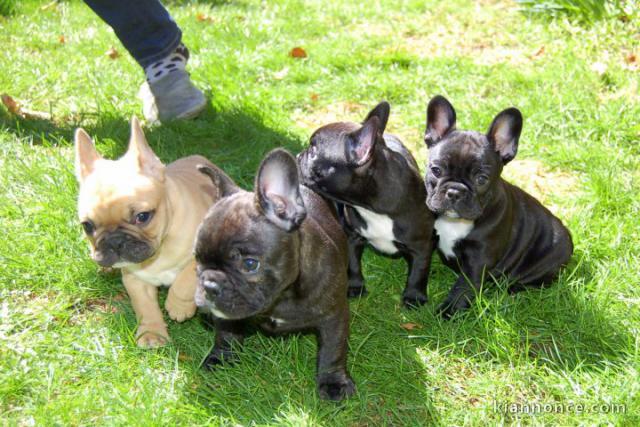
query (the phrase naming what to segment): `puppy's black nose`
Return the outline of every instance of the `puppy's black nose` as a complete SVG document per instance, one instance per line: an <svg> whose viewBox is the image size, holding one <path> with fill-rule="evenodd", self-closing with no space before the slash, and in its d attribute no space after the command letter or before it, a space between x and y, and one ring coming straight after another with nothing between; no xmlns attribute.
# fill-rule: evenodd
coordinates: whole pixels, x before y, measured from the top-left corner
<svg viewBox="0 0 640 427"><path fill-rule="evenodd" d="M445 195L448 200L455 203L461 199L463 195L463 193L460 189L452 188L447 189L447 190Z"/></svg>
<svg viewBox="0 0 640 427"><path fill-rule="evenodd" d="M222 272L217 270L209 269L200 273L200 282L204 289L206 293L209 297L216 297L220 295L222 291L223 286L226 281L226 275Z"/></svg>
<svg viewBox="0 0 640 427"><path fill-rule="evenodd" d="M203 281L203 286L208 296L212 297L216 297L220 295L221 289L220 285L217 282L206 280Z"/></svg>

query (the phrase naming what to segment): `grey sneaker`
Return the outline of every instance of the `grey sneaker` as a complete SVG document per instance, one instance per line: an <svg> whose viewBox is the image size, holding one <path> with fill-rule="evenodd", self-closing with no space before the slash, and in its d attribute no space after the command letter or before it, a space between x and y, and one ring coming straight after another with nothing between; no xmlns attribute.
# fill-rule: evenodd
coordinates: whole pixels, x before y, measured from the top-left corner
<svg viewBox="0 0 640 427"><path fill-rule="evenodd" d="M178 119L190 119L196 117L205 107L207 102L203 93L193 85L187 72L183 70L176 70L150 84L145 81L140 88L138 95L143 104L143 113L146 120L152 123L160 121L161 122Z"/></svg>

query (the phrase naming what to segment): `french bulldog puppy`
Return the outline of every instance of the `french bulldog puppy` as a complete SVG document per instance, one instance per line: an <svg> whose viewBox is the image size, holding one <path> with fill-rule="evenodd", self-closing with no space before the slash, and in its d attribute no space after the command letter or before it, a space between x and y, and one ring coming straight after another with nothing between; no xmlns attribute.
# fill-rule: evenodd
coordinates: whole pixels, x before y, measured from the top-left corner
<svg viewBox="0 0 640 427"><path fill-rule="evenodd" d="M249 325L256 325L268 333L284 333L298 331L312 331L318 336L317 385L321 399L340 400L354 393L355 386L346 369L349 311L346 292L347 288L346 239L331 205L306 187L299 185L298 169L294 158L286 150L276 149L266 156L259 168L253 193L240 190L216 168L208 166L199 169L221 187L223 198L210 208L197 234L195 252L199 282L196 292L196 304L204 311L212 314L216 330L215 346L204 363L209 368L233 358L232 345L241 343Z"/></svg>
<svg viewBox="0 0 640 427"><path fill-rule="evenodd" d="M555 216L532 196L501 178L502 167L515 157L523 123L521 112L514 108L505 109L495 117L486 134L456 129L456 114L452 105L443 96L436 96L430 101L427 110L425 141L429 151L429 160L425 180L427 191L427 205L437 216L435 227L439 252L444 262L452 268L461 273L439 310L446 319L458 311L469 307L485 278L494 277L506 277L514 283L508 290L514 292L530 287L539 287L554 280L562 266L568 262L573 252L573 245L569 231Z"/></svg>
<svg viewBox="0 0 640 427"><path fill-rule="evenodd" d="M218 197L218 190L207 177L198 172L195 165L202 164L212 165L202 156L192 156L180 159L166 166L155 155L147 142L138 120L134 117L131 122L131 137L127 153L117 161L106 160L98 154L89 135L82 128L75 132L75 161L76 175L79 182L78 215L90 245L92 259L101 266L120 268L124 285L129 295L139 323L136 335L138 347L154 347L163 345L170 339L157 298L158 286L170 286L165 307L171 319L181 322L193 316L196 310L194 295L197 281L193 251L193 242L197 228L211 205Z"/></svg>
<svg viewBox="0 0 640 427"><path fill-rule="evenodd" d="M364 248L367 243L382 254L406 259L409 269L403 300L404 306L413 307L424 304L427 300L426 290L433 248L433 232L434 216L425 205L426 193L419 169L414 158L397 137L384 133L391 109L387 102L381 102L367 116L363 125L347 122L332 123L324 126L315 131L310 139L310 146L297 157L305 184L320 194L336 202L341 214L341 221L348 236L349 262L349 297L366 294L366 290L361 268L361 259Z"/></svg>

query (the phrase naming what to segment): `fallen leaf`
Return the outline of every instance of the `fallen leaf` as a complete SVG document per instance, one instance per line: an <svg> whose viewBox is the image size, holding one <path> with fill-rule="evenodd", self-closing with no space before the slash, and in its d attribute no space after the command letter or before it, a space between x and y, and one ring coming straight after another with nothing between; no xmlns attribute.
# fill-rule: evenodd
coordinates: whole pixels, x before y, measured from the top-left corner
<svg viewBox="0 0 640 427"><path fill-rule="evenodd" d="M189 355L182 353L181 352L178 356L178 358L179 360L184 362L185 361L191 361L192 359Z"/></svg>
<svg viewBox="0 0 640 427"><path fill-rule="evenodd" d="M313 102L317 102L319 98L319 95L316 93L312 93L310 96L311 101Z"/></svg>
<svg viewBox="0 0 640 427"><path fill-rule="evenodd" d="M543 45L531 56L534 58L536 58L542 56L545 52L546 49L544 45Z"/></svg>
<svg viewBox="0 0 640 427"><path fill-rule="evenodd" d="M290 51L289 55L294 58L306 58L307 56L307 54L305 50L301 47L295 47Z"/></svg>
<svg viewBox="0 0 640 427"><path fill-rule="evenodd" d="M414 329L421 328L421 326L415 323L404 323L400 325L403 329L410 331Z"/></svg>
<svg viewBox="0 0 640 427"><path fill-rule="evenodd" d="M623 66L624 69L631 71L636 71L640 69L640 62L638 62L638 59L636 53L632 52L627 53L624 58L625 63Z"/></svg>
<svg viewBox="0 0 640 427"><path fill-rule="evenodd" d="M23 107L17 102L8 94L2 94L0 97L3 103L9 112L24 119L50 120L51 116L49 113L29 110Z"/></svg>
<svg viewBox="0 0 640 427"><path fill-rule="evenodd" d="M64 35L60 35L58 40L59 40L60 45L61 44L65 44L66 42L65 36Z"/></svg>
<svg viewBox="0 0 640 427"><path fill-rule="evenodd" d="M20 115L20 108L19 106L12 97L7 94L2 94L1 97L3 103L10 113L17 115Z"/></svg>
<svg viewBox="0 0 640 427"><path fill-rule="evenodd" d="M112 59L115 59L119 57L120 55L118 51L112 46L105 52L105 55Z"/></svg>
<svg viewBox="0 0 640 427"><path fill-rule="evenodd" d="M635 54L636 53L629 53L625 58L625 62L628 64L636 63L637 62L637 58Z"/></svg>
<svg viewBox="0 0 640 427"><path fill-rule="evenodd" d="M196 14L196 20L200 22L204 22L213 23L215 22L215 19L212 17L201 12L200 12Z"/></svg>
<svg viewBox="0 0 640 427"><path fill-rule="evenodd" d="M289 67L284 67L283 69L279 71L274 73L273 77L277 80L281 80L285 78L288 75L289 71Z"/></svg>

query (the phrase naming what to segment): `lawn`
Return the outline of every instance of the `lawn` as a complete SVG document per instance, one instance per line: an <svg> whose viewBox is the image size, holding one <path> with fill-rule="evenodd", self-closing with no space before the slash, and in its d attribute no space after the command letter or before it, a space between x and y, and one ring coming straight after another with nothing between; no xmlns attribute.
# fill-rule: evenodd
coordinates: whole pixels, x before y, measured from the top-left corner
<svg viewBox="0 0 640 427"><path fill-rule="evenodd" d="M433 95L444 94L457 109L459 127L484 131L498 111L516 105L526 118L518 156L505 170L506 175L541 199L569 226L576 246L573 260L552 288L508 296L503 283L491 286L468 312L449 321L440 320L434 310L456 278L437 258L433 265L427 306L410 312L400 306L406 271L405 263L367 252L363 262L370 295L351 302L351 333L348 365L359 391L350 400L338 404L320 401L315 390L315 340L311 335L270 338L257 334L247 340L238 364L204 373L199 366L213 343L213 333L200 317L181 324L169 322L173 344L158 350L140 350L134 345L135 318L118 275L102 273L91 260L76 217L72 138L76 126L87 128L103 154L114 158L125 151L130 115L142 113L135 95L144 76L109 29L81 2L19 1L15 14L0 18L0 88L28 108L53 115L51 119L19 119L0 106L0 355L0 424L15 425L351 425L616 424L640 424L640 220L640 56L639 14L581 24L561 15L556 18L526 15L515 2L503 0L462 1L252 0L179 1L167 3L192 53L189 69L196 84L207 92L211 104L198 120L147 129L147 137L163 162L193 153L204 154L248 189L262 155L279 145L298 153L314 129L333 120L360 120L379 100L388 99L392 107L389 130L401 136L423 168L427 152L422 142L426 104ZM536 414L505 412L509 404L553 406L555 410ZM288 54L296 45L306 50L307 58L293 58Z"/></svg>

